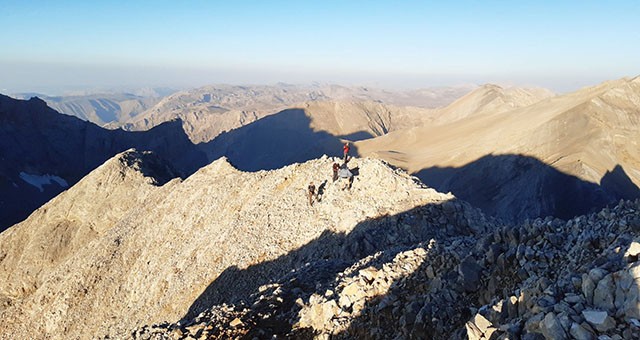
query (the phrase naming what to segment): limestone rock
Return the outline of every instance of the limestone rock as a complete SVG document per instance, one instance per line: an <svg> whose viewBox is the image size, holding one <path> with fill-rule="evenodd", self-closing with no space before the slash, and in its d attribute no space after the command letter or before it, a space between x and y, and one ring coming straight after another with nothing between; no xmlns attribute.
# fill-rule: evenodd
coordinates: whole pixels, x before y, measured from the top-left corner
<svg viewBox="0 0 640 340"><path fill-rule="evenodd" d="M582 312L582 314L586 321L599 331L605 332L615 327L615 321L608 315L606 311L586 310Z"/></svg>
<svg viewBox="0 0 640 340"><path fill-rule="evenodd" d="M625 258L627 258L629 262L634 262L638 260L638 255L640 255L640 242L634 241L629 245L629 246L625 253Z"/></svg>
<svg viewBox="0 0 640 340"><path fill-rule="evenodd" d="M243 173L222 158L186 179L155 185L145 176L144 163L134 158L88 179L84 185L72 188L59 199L90 194L96 202L118 208L90 221L81 213L93 203L61 203L56 200L14 230L0 234L0 267L6 280L0 280L0 313L4 321L0 337L27 338L38 332L58 339L84 333L96 337L155 339L171 337L216 338L385 338L391 331L396 338L495 338L552 339L609 337L617 339L637 337L638 283L640 276L640 262L626 262L623 257L625 246L636 237L629 222L640 215L640 202L624 201L600 212L563 221L554 218L536 219L517 226L503 225L449 195L436 193L402 171L375 160L354 158L349 164L360 168L350 193L327 181L322 198L310 207L304 193L309 180L322 184L333 161L329 156L271 171ZM55 255L45 261L21 252L20 244L50 235L55 237L36 244ZM29 264L22 272L38 269L25 280L16 263ZM70 234L79 239L57 237Z"/></svg>
<svg viewBox="0 0 640 340"><path fill-rule="evenodd" d="M153 174L161 174L162 162L149 162L142 153L140 157L113 159L91 173L76 185L44 206L25 221L0 234L0 303L2 320L15 320L2 326L0 337L31 338L29 332L56 334L60 339L77 333L96 336L126 337L136 326L183 318L186 310L192 318L216 303L231 303L248 298L262 286L267 287L260 295L271 296L277 290L267 284L311 262L317 270L313 275L298 278L299 287L292 302L329 277L346 261L354 262L389 247L409 246L436 236L441 228L428 228L429 222L422 216L438 218L444 214L434 206L454 198L426 187L404 172L377 160L353 158L348 165L360 168L350 192L343 191L331 183L331 158L326 157L276 170L248 173L237 170L224 158L213 162L184 180L154 181ZM373 268L362 271L363 293L348 302L337 300L310 314L321 315L322 325L338 313L331 306L363 309L371 297L384 294L392 283L420 266L424 256L414 252L409 258L414 259L380 282ZM323 199L309 208L304 192L310 180L324 185ZM413 227L402 232L396 227L400 217ZM285 296L273 296L273 305L285 304ZM52 313L30 313L37 306ZM341 293L340 287L330 287L337 295ZM326 269L317 259L326 259ZM468 216L480 216L473 210ZM255 306L272 303L265 300Z"/></svg>
<svg viewBox="0 0 640 340"><path fill-rule="evenodd" d="M585 298L588 303L593 303L594 291L596 287L596 283L586 274L584 274L582 280L582 292Z"/></svg>
<svg viewBox="0 0 640 340"><path fill-rule="evenodd" d="M612 274L607 275L598 282L596 287L594 290L593 303L596 308L603 310L610 311L614 310L614 299L615 289Z"/></svg>
<svg viewBox="0 0 640 340"><path fill-rule="evenodd" d="M570 331L571 336L578 340L592 340L596 339L596 336L584 327L584 326L574 322L571 326Z"/></svg>
<svg viewBox="0 0 640 340"><path fill-rule="evenodd" d="M567 335L561 325L555 313L551 312L546 314L544 318L541 322L539 327L542 333L546 339L568 339Z"/></svg>
<svg viewBox="0 0 640 340"><path fill-rule="evenodd" d="M230 327L234 327L234 328L239 326L243 324L241 320L238 318L236 318L232 320L229 324Z"/></svg>
<svg viewBox="0 0 640 340"><path fill-rule="evenodd" d="M492 325L490 321L488 321L485 317L480 314L476 314L473 319L466 323L467 335L469 339L476 339L489 338L491 334L487 334L489 329ZM490 332L493 333L493 330Z"/></svg>

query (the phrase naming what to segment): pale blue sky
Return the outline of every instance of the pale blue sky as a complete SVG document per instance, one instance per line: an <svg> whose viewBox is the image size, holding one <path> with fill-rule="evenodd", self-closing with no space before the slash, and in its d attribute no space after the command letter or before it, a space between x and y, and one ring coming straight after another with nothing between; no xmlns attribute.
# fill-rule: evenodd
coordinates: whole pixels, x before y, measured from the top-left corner
<svg viewBox="0 0 640 340"><path fill-rule="evenodd" d="M188 87L214 83L273 83L278 82L307 83L313 81L371 85L383 87L411 87L494 82L518 85L540 85L559 91L566 91L605 80L640 74L640 1L498 1L247 1L0 1L0 92L35 91L59 92L68 89L109 87L164 86Z"/></svg>

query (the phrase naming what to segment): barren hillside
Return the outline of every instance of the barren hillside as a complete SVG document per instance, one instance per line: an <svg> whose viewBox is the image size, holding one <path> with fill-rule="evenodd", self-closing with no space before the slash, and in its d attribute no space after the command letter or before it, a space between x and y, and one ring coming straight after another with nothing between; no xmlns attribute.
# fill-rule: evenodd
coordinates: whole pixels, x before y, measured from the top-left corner
<svg viewBox="0 0 640 340"><path fill-rule="evenodd" d="M393 339L398 338L478 339L505 338L589 339L604 335L632 339L640 336L639 307L640 202L621 201L615 208L565 221L553 218L539 219L518 225L502 226L451 195L437 193L404 172L379 160L355 158L349 164L355 176L351 188L342 179L332 183L330 170L333 159L325 157L275 170L246 173L235 169L223 157L182 181L155 155L129 150L111 159L16 226L0 234L0 315L4 321L0 338L93 338L97 337L153 339L275 337L309 339L317 337ZM320 192L310 206L305 190L312 180Z"/></svg>
<svg viewBox="0 0 640 340"><path fill-rule="evenodd" d="M445 213L450 217L458 211L454 203L441 210L433 206L428 209L417 209L395 216L405 230L430 228L429 241L385 247L347 267L336 265L336 260L317 259L263 286L243 302L216 304L198 315L189 315L179 321L139 327L131 333L134 339L234 338L357 339L634 339L640 338L640 312L638 296L640 289L640 202L622 201L615 208L565 221L551 218L539 219L520 225L501 227L480 234L449 233L428 221ZM386 236L404 239L406 234L398 237L392 221L389 227L372 237L374 243Z"/></svg>
<svg viewBox="0 0 640 340"><path fill-rule="evenodd" d="M336 107L345 103L347 110L362 110L357 103L372 106L366 103L378 103L394 108L389 111L401 111L399 117L405 116L404 106L413 106L406 111L412 112L424 110L446 105L473 89L469 87L437 88L411 91L391 91L372 88L356 87L347 87L335 85L311 85L307 86L280 84L272 86L236 86L222 85L210 86L179 92L165 98L154 107L125 123L124 127L131 130L145 130L166 121L178 118L182 120L185 130L194 142L207 142L213 139L220 133L244 126L266 116L287 109L299 107L307 102L326 101L335 102Z"/></svg>
<svg viewBox="0 0 640 340"><path fill-rule="evenodd" d="M564 95L546 99L535 104L507 111L489 111L439 126L427 125L393 133L355 144L361 155L382 158L417 175L426 183L442 191L451 191L459 197L484 208L487 213L511 220L522 220L528 217L551 215L568 217L587 212L590 207L613 203L618 199L638 197L640 155L637 146L640 116L640 78L612 81ZM579 209L561 207L557 210L556 203L573 196L586 200ZM518 203L541 201L542 205L531 209Z"/></svg>
<svg viewBox="0 0 640 340"><path fill-rule="evenodd" d="M497 85L491 84L486 84L470 92L449 105L438 110L435 114L434 124L444 124L453 122L468 117L491 113L492 114L509 111L514 109L531 105L554 96L552 92L546 89L540 88L533 88L513 87L503 88Z"/></svg>

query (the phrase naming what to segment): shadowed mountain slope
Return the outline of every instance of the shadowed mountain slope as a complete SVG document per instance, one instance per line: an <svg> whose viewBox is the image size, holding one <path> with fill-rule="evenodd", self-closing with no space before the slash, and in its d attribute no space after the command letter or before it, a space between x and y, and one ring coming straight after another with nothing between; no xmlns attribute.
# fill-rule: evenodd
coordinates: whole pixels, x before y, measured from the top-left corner
<svg viewBox="0 0 640 340"><path fill-rule="evenodd" d="M600 210L607 205L614 205L621 199L631 199L640 198L640 190L630 179L622 167L617 165L612 172L607 172L599 182L592 183L562 172L534 158L520 155L487 155L459 168L443 168L435 167L422 170L416 174L424 183L442 192L449 192L481 209L487 214L511 222L550 216L566 219Z"/></svg>
<svg viewBox="0 0 640 340"><path fill-rule="evenodd" d="M264 117L241 127L221 134L210 142L198 144L200 148L207 154L210 160L225 156L238 168L245 171L252 171L278 168L296 162L303 162L323 155L342 156L342 142L347 141L363 140L379 136L411 126L420 125L422 120L428 120L430 111L414 108L392 108L379 103L349 102L307 102L299 108L288 109ZM357 155L357 149L353 147L351 154Z"/></svg>
<svg viewBox="0 0 640 340"><path fill-rule="evenodd" d="M210 159L216 159L223 156L227 157L232 164L242 171L272 170L286 165L319 157L325 154L333 156L341 156L342 149L341 140L337 137L324 131L316 131L311 126L311 121L303 109L288 109L273 115L268 116L248 125L222 134L212 141L200 146L207 154Z"/></svg>
<svg viewBox="0 0 640 340"><path fill-rule="evenodd" d="M142 339L202 337L214 339L240 338L351 339L579 339L613 338L634 339L640 336L638 293L640 288L640 202L622 201L613 208L565 221L552 218L538 219L519 225L496 226L468 208L464 202L452 201L428 204L394 215L379 217L362 222L348 234L325 233L306 245L272 261L266 261L244 268L232 267L221 274L195 302L187 315L178 322L141 326L131 332L133 338ZM228 298L237 282L254 284L253 294L242 299ZM282 266L292 269L286 273L270 270Z"/></svg>
<svg viewBox="0 0 640 340"><path fill-rule="evenodd" d="M0 164L0 231L23 219L36 208L70 186L74 184L89 172L117 153L133 147L143 150L156 150L159 156L169 161L179 175L186 176L206 163L206 158L189 140L182 129L181 121L168 122L147 132L128 132L120 130L107 130L74 117L60 114L47 106L44 101L34 98L27 101L13 99L9 97L0 95L0 156L3 160Z"/></svg>

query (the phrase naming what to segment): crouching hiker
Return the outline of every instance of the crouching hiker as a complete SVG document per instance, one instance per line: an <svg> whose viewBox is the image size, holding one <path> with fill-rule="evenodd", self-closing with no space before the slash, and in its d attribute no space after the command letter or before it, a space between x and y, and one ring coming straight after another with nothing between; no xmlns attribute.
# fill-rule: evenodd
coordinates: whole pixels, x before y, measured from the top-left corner
<svg viewBox="0 0 640 340"><path fill-rule="evenodd" d="M313 204L313 197L315 196L315 192L316 188L313 182L311 182L308 187L308 191L309 205L312 206Z"/></svg>
<svg viewBox="0 0 640 340"><path fill-rule="evenodd" d="M342 190L346 189L350 190L353 180L353 174L349 169L345 162L340 168L338 172L338 174L339 178L347 180L345 184L342 188Z"/></svg>

